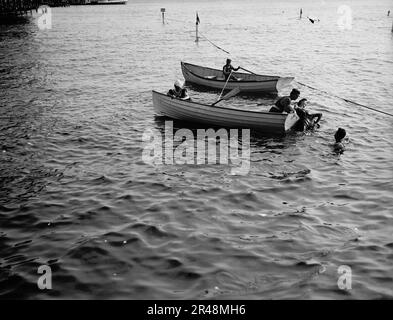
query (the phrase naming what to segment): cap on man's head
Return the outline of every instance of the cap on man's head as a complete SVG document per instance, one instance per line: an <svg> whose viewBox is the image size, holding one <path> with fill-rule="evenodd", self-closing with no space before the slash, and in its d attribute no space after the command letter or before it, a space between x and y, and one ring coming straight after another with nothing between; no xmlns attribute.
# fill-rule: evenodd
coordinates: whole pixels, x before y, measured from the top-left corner
<svg viewBox="0 0 393 320"><path fill-rule="evenodd" d="M293 94L300 95L300 91L298 89L294 88L293 90L292 88L291 94Z"/></svg>
<svg viewBox="0 0 393 320"><path fill-rule="evenodd" d="M177 79L174 84L174 86L176 86L182 89L184 85L183 81L182 81L178 79Z"/></svg>
<svg viewBox="0 0 393 320"><path fill-rule="evenodd" d="M231 59L228 58L226 61L228 63L226 64L231 63Z"/></svg>
<svg viewBox="0 0 393 320"><path fill-rule="evenodd" d="M346 130L342 128L338 128L338 129L335 134L334 136L336 141L337 142L342 140L346 135Z"/></svg>
<svg viewBox="0 0 393 320"><path fill-rule="evenodd" d="M297 104L299 107L303 102L306 103L307 101L307 99L305 98L303 98L299 100Z"/></svg>

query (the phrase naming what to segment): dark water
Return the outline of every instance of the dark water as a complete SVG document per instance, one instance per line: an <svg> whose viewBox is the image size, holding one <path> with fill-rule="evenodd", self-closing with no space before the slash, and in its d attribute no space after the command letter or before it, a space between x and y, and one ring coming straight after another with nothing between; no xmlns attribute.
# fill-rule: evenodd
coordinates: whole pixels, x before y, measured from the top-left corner
<svg viewBox="0 0 393 320"><path fill-rule="evenodd" d="M331 96L298 86L309 100L311 110L323 112L321 128L312 133L275 137L251 136L251 172L245 176L230 175L229 165L172 166L166 165L152 167L142 161L142 135L147 129L162 128L164 122L154 117L150 90L167 90L176 78L181 77L180 60L211 66L221 66L227 55L203 39L198 45L194 43L195 10L199 12L202 34L232 54L233 62L260 73L294 76L299 81L391 113L393 54L392 18L385 16L392 2L351 2L353 18L351 30L340 30L337 26L339 1L280 2L241 1L221 2L130 2L125 6L53 8L52 30L40 31L33 22L0 27L0 158L0 298L127 298L132 299L235 298L357 299L368 298L393 298L393 210L392 118L344 102ZM37 267L50 264L53 274L53 290L42 291L37 288ZM343 155L332 153L333 133L340 126L347 130L350 142ZM337 287L338 269L342 264L352 267L352 289L344 292ZM217 94L192 92L193 97L207 102L216 100ZM320 18L319 24L296 18L301 5L305 15ZM253 97L248 108L257 109L256 103L272 103L272 98ZM244 100L236 96L227 105L243 108ZM162 26L159 8L167 8L167 24Z"/></svg>

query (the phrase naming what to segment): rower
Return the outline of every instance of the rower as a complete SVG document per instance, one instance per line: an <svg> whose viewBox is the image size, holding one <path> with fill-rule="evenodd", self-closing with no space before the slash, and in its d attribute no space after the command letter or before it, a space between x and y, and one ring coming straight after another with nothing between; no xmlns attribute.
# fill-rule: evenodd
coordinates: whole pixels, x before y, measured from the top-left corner
<svg viewBox="0 0 393 320"><path fill-rule="evenodd" d="M296 89L292 89L292 90L289 96L285 96L280 98L276 101L274 106L268 111L270 112L274 112L281 113L285 112L289 113L294 112L294 108L290 105L292 100L296 100L298 99L300 95L300 91Z"/></svg>
<svg viewBox="0 0 393 320"><path fill-rule="evenodd" d="M238 71L240 67L239 65L238 68L234 68L231 64L231 59L227 59L226 61L226 65L223 66L223 74L226 81L230 75L231 75L231 78L228 80L233 80L237 81L238 79L234 76L232 75L231 74L232 71Z"/></svg>
<svg viewBox="0 0 393 320"><path fill-rule="evenodd" d="M190 98L189 96L186 88L184 88L184 82L180 80L176 80L174 84L174 89L170 89L167 94L167 95L172 97L174 98L178 98L184 100L190 100Z"/></svg>

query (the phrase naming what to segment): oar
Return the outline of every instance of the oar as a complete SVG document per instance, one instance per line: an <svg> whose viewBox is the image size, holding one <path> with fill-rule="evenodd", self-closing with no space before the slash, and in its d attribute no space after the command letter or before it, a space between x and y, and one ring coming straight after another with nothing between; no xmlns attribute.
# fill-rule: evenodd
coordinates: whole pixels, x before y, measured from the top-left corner
<svg viewBox="0 0 393 320"><path fill-rule="evenodd" d="M220 100L223 93L227 85L227 84L231 77L233 71L232 69L228 77L222 90L220 94L218 99L216 100L218 101Z"/></svg>
<svg viewBox="0 0 393 320"><path fill-rule="evenodd" d="M244 68L239 66L239 68L254 75L255 75L257 74L253 72Z"/></svg>
<svg viewBox="0 0 393 320"><path fill-rule="evenodd" d="M214 106L221 101L226 100L239 93L241 88L237 87L233 89L224 96L211 105L212 106Z"/></svg>

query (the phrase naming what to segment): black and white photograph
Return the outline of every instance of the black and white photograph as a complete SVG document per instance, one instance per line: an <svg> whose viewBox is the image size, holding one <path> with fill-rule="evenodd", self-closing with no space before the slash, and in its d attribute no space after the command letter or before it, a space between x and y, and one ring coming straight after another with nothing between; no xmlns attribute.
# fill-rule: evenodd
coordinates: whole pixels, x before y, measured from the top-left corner
<svg viewBox="0 0 393 320"><path fill-rule="evenodd" d="M221 319L250 314L246 301L268 300L393 300L393 11L393 0L8 0L0 0L0 300L136 300L144 319L195 319L207 315Z"/></svg>

